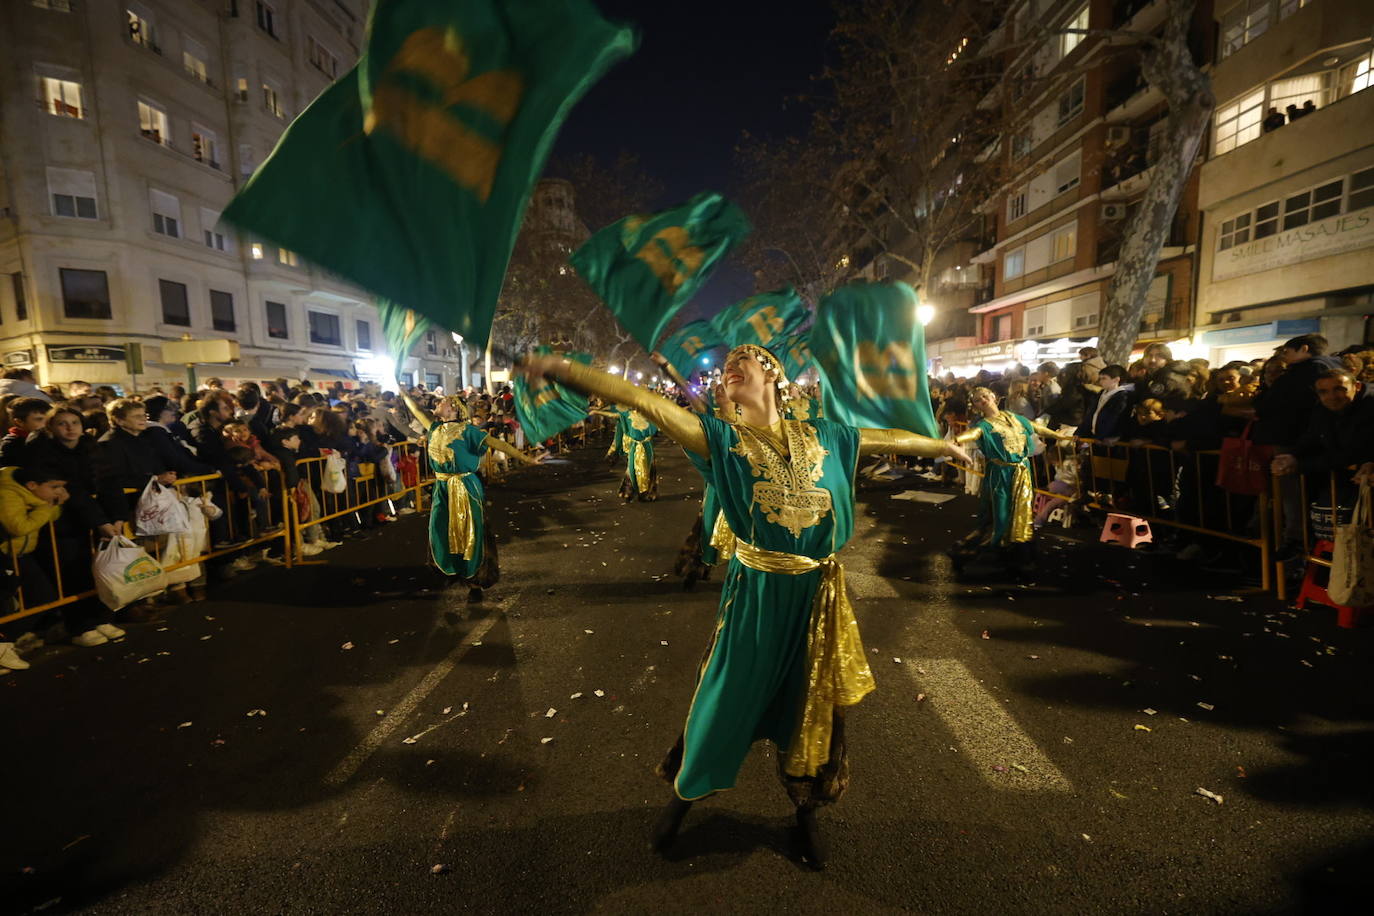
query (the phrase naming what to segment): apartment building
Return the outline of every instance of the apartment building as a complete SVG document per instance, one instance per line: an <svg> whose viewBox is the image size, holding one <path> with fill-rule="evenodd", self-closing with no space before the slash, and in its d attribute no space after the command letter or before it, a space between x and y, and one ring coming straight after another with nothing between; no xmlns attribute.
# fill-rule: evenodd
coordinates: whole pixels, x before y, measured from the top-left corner
<svg viewBox="0 0 1374 916"><path fill-rule="evenodd" d="M317 383L389 382L393 370L372 299L354 285L302 261L291 251L239 234L218 221L223 206L267 155L290 120L357 60L368 0L6 0L0 7L0 357L7 367L31 366L42 382L86 381L141 388L186 379L186 368L163 359L162 343L179 339L231 339L240 345L237 364L200 367L200 374L234 379L305 378ZM458 370L440 340L405 366L419 377L455 385Z"/></svg>
<svg viewBox="0 0 1374 916"><path fill-rule="evenodd" d="M1198 339L1214 363L1267 355L1279 342L1302 333L1321 332L1336 346L1373 340L1369 317L1374 311L1374 90L1374 16L1365 0L1217 0L1216 13L1218 48L1213 80L1218 103L1209 144L1210 159L1201 170L1199 203L1203 212L1197 323Z"/></svg>
<svg viewBox="0 0 1374 916"><path fill-rule="evenodd" d="M1003 86L983 100L982 106L1000 106L1005 130L997 154L1006 181L986 207L990 245L972 256L969 265L991 271L992 287L969 310L977 319L972 346L941 348L939 369L963 374L1010 365L1073 360L1079 347L1094 340L1125 227L1148 186L1168 113L1161 93L1144 85L1135 53L1104 36L1075 34L1070 29L1158 32L1165 22L1166 0L1026 0L1013 6L997 37L1006 60ZM1197 223L1197 174L1186 190L1151 289L1138 340L1141 346L1153 341L1176 341L1190 334L1195 253L1191 243ZM1210 6L1203 0L1196 18L1197 43L1204 46Z"/></svg>

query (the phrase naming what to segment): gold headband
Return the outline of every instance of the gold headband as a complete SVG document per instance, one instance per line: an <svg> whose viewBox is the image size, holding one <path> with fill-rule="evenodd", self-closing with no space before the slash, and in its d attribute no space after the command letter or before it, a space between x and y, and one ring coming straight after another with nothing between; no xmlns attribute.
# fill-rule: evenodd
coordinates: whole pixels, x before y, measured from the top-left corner
<svg viewBox="0 0 1374 916"><path fill-rule="evenodd" d="M746 344L735 347L728 353L725 362L727 364L738 355L747 355L759 362L766 370L771 370L775 372L778 386L782 388L788 384L782 364L772 352L763 347L752 344Z"/></svg>
<svg viewBox="0 0 1374 916"><path fill-rule="evenodd" d="M470 413L466 404L460 395L447 395L442 400L452 405L455 411L455 415L457 419L464 420L469 419Z"/></svg>

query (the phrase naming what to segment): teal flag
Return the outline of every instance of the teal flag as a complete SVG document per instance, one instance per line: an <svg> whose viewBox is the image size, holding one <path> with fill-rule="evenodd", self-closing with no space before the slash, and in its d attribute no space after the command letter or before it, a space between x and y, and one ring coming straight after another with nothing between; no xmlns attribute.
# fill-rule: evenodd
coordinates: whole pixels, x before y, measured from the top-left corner
<svg viewBox="0 0 1374 916"><path fill-rule="evenodd" d="M522 375L516 374L512 384L512 392L517 418L529 443L542 443L586 418L589 404L587 397L547 378L529 379ZM590 364L591 355L582 353L561 353L560 355L584 364ZM546 354L553 352L548 346L536 347L536 353Z"/></svg>
<svg viewBox="0 0 1374 916"><path fill-rule="evenodd" d="M748 344L760 345L773 351L793 331L802 325L810 316L810 311L792 287L751 296L723 310L711 319L711 324L730 348Z"/></svg>
<svg viewBox="0 0 1374 916"><path fill-rule="evenodd" d="M938 436L929 396L923 329L916 317L917 295L906 283L858 283L837 289L821 301L810 337L810 348L821 379L825 416L852 426L902 429L932 437Z"/></svg>
<svg viewBox="0 0 1374 916"><path fill-rule="evenodd" d="M384 337L395 366L394 372L398 375L401 363L407 358L413 346L432 326L430 322L413 311L400 306L390 300L382 299L377 302L377 308L381 319Z"/></svg>
<svg viewBox="0 0 1374 916"><path fill-rule="evenodd" d="M690 323L666 338L658 347L658 351L668 362L684 381L690 381L692 374L709 368L700 361L710 350L723 346L724 342L709 322L704 320L698 320Z"/></svg>
<svg viewBox="0 0 1374 916"><path fill-rule="evenodd" d="M703 191L684 205L649 216L629 216L598 231L571 256L570 263L617 317L621 324L646 350L652 352L670 319L699 289L722 258L749 234L750 226L742 211L719 194Z"/></svg>
<svg viewBox="0 0 1374 916"><path fill-rule="evenodd" d="M808 333L799 333L788 336L769 349L782 360L785 372L789 380L794 380L812 364L812 355L810 350Z"/></svg>
<svg viewBox="0 0 1374 916"><path fill-rule="evenodd" d="M380 0L371 16L366 51L358 66L325 91L288 128L269 157L223 212L227 222L291 251L466 338L477 349L485 348L502 282L530 193L568 110L611 64L634 49L633 32L607 23L587 0Z"/></svg>

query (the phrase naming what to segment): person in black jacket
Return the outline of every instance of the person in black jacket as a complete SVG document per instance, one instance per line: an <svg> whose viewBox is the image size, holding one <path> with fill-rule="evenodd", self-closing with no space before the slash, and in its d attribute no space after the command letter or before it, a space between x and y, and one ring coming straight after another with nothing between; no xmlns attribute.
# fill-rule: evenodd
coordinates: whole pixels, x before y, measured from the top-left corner
<svg viewBox="0 0 1374 916"><path fill-rule="evenodd" d="M1274 456L1271 469L1276 476L1285 476L1301 473L1308 475L1308 498L1329 501L1333 475L1338 499L1344 503L1356 496L1350 468L1374 460L1374 388L1356 381L1349 369L1326 369L1318 375L1314 389L1321 405L1312 415L1306 430L1289 452Z"/></svg>
<svg viewBox="0 0 1374 916"><path fill-rule="evenodd" d="M104 499L104 508L112 520L127 520L130 516L131 503L121 492L126 489L142 492L151 477L156 477L162 485L171 486L179 475L193 476L211 473L212 469L189 455L185 450L166 439L145 435L149 423L143 402L122 398L109 403L106 409L113 427L99 439L96 466L97 485ZM114 493L120 493L117 503L111 498Z"/></svg>
<svg viewBox="0 0 1374 916"><path fill-rule="evenodd" d="M25 453L29 438L43 429L52 406L50 402L34 397L21 397L10 401L8 408L12 427L0 442L0 467L9 466L22 466L26 464Z"/></svg>
<svg viewBox="0 0 1374 916"><path fill-rule="evenodd" d="M249 426L250 430L260 443L266 444L275 426L279 425L276 406L262 396L259 386L253 382L242 382L237 390L236 399L240 414L238 419Z"/></svg>
<svg viewBox="0 0 1374 916"><path fill-rule="evenodd" d="M104 506L112 501L124 502L123 492L119 491L104 500L98 498L97 470L97 442L83 432L83 418L79 410L66 406L58 406L49 417L46 429L32 440L25 452L27 466L55 470L65 480L69 498L61 515L55 525L59 535L81 536L93 531L101 540L120 534L120 528L107 514Z"/></svg>

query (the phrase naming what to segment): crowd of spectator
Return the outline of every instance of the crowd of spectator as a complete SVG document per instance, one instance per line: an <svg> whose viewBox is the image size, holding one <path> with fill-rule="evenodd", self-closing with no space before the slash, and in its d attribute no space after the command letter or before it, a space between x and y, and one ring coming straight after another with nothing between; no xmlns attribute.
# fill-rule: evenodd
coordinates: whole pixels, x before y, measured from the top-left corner
<svg viewBox="0 0 1374 916"><path fill-rule="evenodd" d="M1279 479L1284 526L1278 547L1280 557L1295 555L1302 545L1303 524L1311 524L1314 504L1329 515L1332 499L1348 511L1360 481L1374 480L1374 345L1354 345L1333 354L1325 337L1309 334L1289 339L1268 357L1213 366L1205 359L1177 360L1166 344L1152 344L1130 366L1106 365L1094 347L1081 348L1078 360L1064 365L1015 366L998 375L984 371L972 379L932 379L931 389L937 417L947 432L969 423L969 391L982 385L997 392L1005 409L1089 441L1078 454L1051 449L1046 457L1047 474L1065 487L1040 479L1039 487L1094 496L1114 507L1213 531L1253 537L1257 530L1254 493L1231 492L1218 480L1219 452L1226 440L1249 439L1268 473ZM1202 538L1182 527L1173 537L1182 557L1233 566L1237 552L1215 539Z"/></svg>
<svg viewBox="0 0 1374 916"><path fill-rule="evenodd" d="M345 504L322 491L323 463L308 460L333 454L342 459L349 493L355 482L376 481L369 494L398 493L402 476L418 470L395 444L420 439L426 431L396 394L371 385L347 392L340 381L326 390L283 379L263 382L244 381L231 390L215 377L194 392L181 385L152 389L139 396L122 396L112 387L79 382L40 386L29 369L11 369L0 381L0 523L7 545L0 616L57 602L93 589L92 562L102 543L119 535L134 535L138 500L151 481L170 488L178 483L218 506L209 523L209 542L215 561L199 564L197 577L112 614L96 597L86 597L0 625L0 671L28 667L21 655L48 642L65 641L89 648L126 635L118 623L155 619L166 607L204 599L207 581L227 577L265 563L282 563L284 500L294 500L302 520L321 519L304 529L299 554L309 557L339 545L344 537L414 511L407 499L382 501L354 512L332 511ZM509 389L495 395L465 392L474 422L501 439L519 439ZM134 538L152 555L160 557L168 548L167 535ZM439 395L420 386L409 391L418 404L432 409Z"/></svg>

